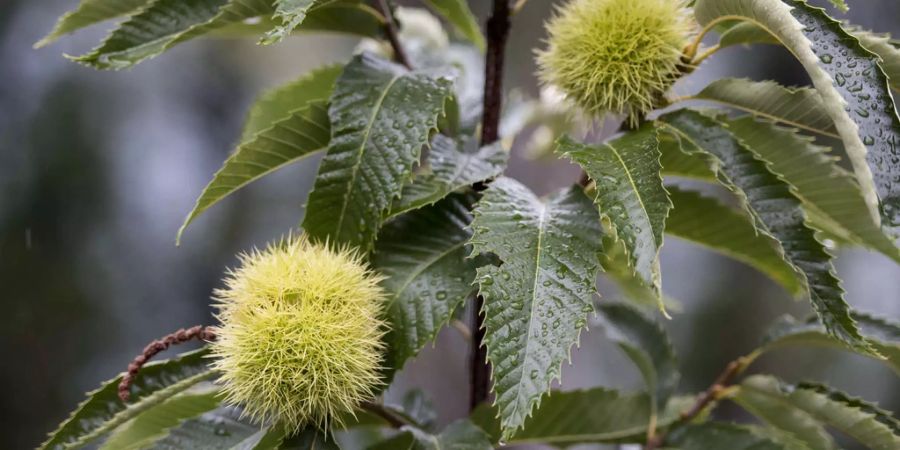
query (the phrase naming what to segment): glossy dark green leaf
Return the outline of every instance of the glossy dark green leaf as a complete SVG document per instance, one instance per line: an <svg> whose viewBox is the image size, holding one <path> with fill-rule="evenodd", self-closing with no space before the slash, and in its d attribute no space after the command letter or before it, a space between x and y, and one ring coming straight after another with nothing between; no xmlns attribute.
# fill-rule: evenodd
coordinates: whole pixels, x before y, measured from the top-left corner
<svg viewBox="0 0 900 450"><path fill-rule="evenodd" d="M625 394L603 388L565 392L553 392L531 418L527 420L524 429L506 441L510 444L544 444L562 447L583 443L645 443L651 408L651 398L645 393ZM693 400L685 398L673 398L659 416L656 426L662 429L669 426L679 417L679 413L689 407Z"/></svg>
<svg viewBox="0 0 900 450"><path fill-rule="evenodd" d="M569 188L542 201L523 185L509 178L502 177L493 182L475 208L472 229L473 255L493 253L502 261L500 266L489 265L478 268L477 282L484 301L486 353L493 369L492 379L503 430L507 437L520 427L559 375L562 362L568 359L571 346L576 343L591 311L599 262L601 227L596 208L579 187Z"/></svg>
<svg viewBox="0 0 900 450"><path fill-rule="evenodd" d="M223 407L194 419L189 420L177 428L170 431L169 435L153 444L149 449L156 450L273 450L277 449L284 434L280 428L262 427L250 424L240 418L240 410L232 407Z"/></svg>
<svg viewBox="0 0 900 450"><path fill-rule="evenodd" d="M48 440L41 445L40 449L49 449L78 448L101 436L153 406L157 405L171 397L214 375L207 366L208 351L204 349L188 353L167 361L152 362L144 366L132 386L130 402L126 404L119 399L117 392L121 376L104 383L99 389L88 394L88 398L51 434Z"/></svg>
<svg viewBox="0 0 900 450"><path fill-rule="evenodd" d="M455 194L437 203L399 216L387 223L379 235L372 261L374 268L387 277L382 284L391 295L387 309L390 330L386 339L389 345L387 367L398 371L408 359L414 356L426 345L432 342L441 328L451 320L454 312L474 292L475 267L479 260L466 258L470 251L467 242L472 233L467 229L472 219L469 210L472 199L460 194Z"/></svg>
<svg viewBox="0 0 900 450"><path fill-rule="evenodd" d="M330 98L336 81L343 69L342 65L335 64L321 67L313 70L305 74L293 81L266 91L257 98L250 110L244 125L240 142L246 142L253 139L262 131L272 127L276 123L289 117L293 112L303 109L312 103L325 102Z"/></svg>
<svg viewBox="0 0 900 450"><path fill-rule="evenodd" d="M122 426L113 431L100 447L100 450L136 450L144 448L168 434L169 430L175 428L185 421L215 409L219 406L222 400L217 388L209 386L177 395L141 413Z"/></svg>
<svg viewBox="0 0 900 450"><path fill-rule="evenodd" d="M194 207L179 230L176 241L180 243L181 237L189 224L211 207L226 197L253 182L279 169L313 155L325 149L328 145L330 137L330 127L326 105L322 102L315 102L302 109L294 111L285 118L274 123L271 127L261 131L253 138L239 145L233 154L226 160L200 195Z"/></svg>
<svg viewBox="0 0 900 450"><path fill-rule="evenodd" d="M793 345L810 345L828 347L851 351L854 350L830 336L814 317L803 321L799 321L790 316L783 316L768 330L763 340L762 349L766 351ZM885 359L879 358L874 359L887 365L900 376L900 324L885 318L866 313L854 312L852 314L862 333L872 345Z"/></svg>
<svg viewBox="0 0 900 450"><path fill-rule="evenodd" d="M623 241L632 266L639 277L661 297L661 277L659 265L659 255L663 242L665 222L672 205L662 183L659 144L656 130L651 124L601 146L589 146L578 143L566 137L560 139L557 152L579 164L596 184L595 201L602 217L610 222L615 229L618 239Z"/></svg>
<svg viewBox="0 0 900 450"><path fill-rule="evenodd" d="M389 215L392 216L434 203L454 192L483 181L499 176L505 170L508 153L499 143L481 148L472 140L458 141L438 134L432 141L428 158L429 172L418 174L413 182L404 187L400 199L394 202Z"/></svg>
<svg viewBox="0 0 900 450"><path fill-rule="evenodd" d="M801 202L793 193L791 187L771 171L765 162L760 160L720 122L694 111L683 110L665 115L662 119L666 126L680 136L683 144L689 144L693 146L689 151L709 155L711 167L717 172L722 183L738 195L752 216L759 230L775 238L781 245L785 259L793 267L801 279L813 306L829 333L861 352L874 352L871 346L862 336L850 314L850 308L845 301L840 281L835 274L831 255L817 237L814 230L807 225Z"/></svg>
<svg viewBox="0 0 900 450"><path fill-rule="evenodd" d="M750 265L771 278L793 294L801 294L805 289L791 265L786 262L780 251L778 242L769 235L757 232L756 228L747 214L730 207L713 198L704 196L697 192L684 190L674 186L669 186L668 190L674 206L667 222L666 233L705 247Z"/></svg>
<svg viewBox="0 0 900 450"><path fill-rule="evenodd" d="M341 450L332 436L326 436L326 432L312 428L307 428L293 436L285 438L282 443L278 448L281 450Z"/></svg>
<svg viewBox="0 0 900 450"><path fill-rule="evenodd" d="M726 78L715 81L696 94L684 99L707 101L750 113L755 116L775 121L810 132L826 136L839 138L833 122L819 94L812 88L787 88L773 81L753 81L745 79Z"/></svg>
<svg viewBox="0 0 900 450"><path fill-rule="evenodd" d="M855 439L868 448L875 450L893 450L900 447L900 422L889 413L878 408L872 404L819 384L805 383L793 386L782 383L769 376L758 375L747 378L740 386L741 391L745 390L754 395L776 399L805 413L815 420Z"/></svg>
<svg viewBox="0 0 900 450"><path fill-rule="evenodd" d="M48 45L65 35L86 27L108 20L120 17L133 12L153 0L81 0L77 8L68 12L59 18L51 32L34 45L38 48Z"/></svg>
<svg viewBox="0 0 900 450"><path fill-rule="evenodd" d="M794 54L809 74L842 140L874 219L880 218L886 227L896 232L900 223L900 155L900 122L886 75L879 65L880 58L866 49L836 21L828 16L822 9L810 6L804 1L758 0L751 2L739 0L697 0L694 13L702 25L738 19L753 23L766 29Z"/></svg>
<svg viewBox="0 0 900 450"><path fill-rule="evenodd" d="M680 376L674 349L665 330L655 321L633 307L622 303L600 302L598 307L604 330L608 338L615 342L635 364L641 373L650 394L652 422L657 422L658 412L662 410L677 387Z"/></svg>
<svg viewBox="0 0 900 450"><path fill-rule="evenodd" d="M778 127L766 122L757 121L750 117L726 121L731 132L746 144L747 148L769 164L770 169L792 186L794 192L802 201L811 226L841 240L873 249L900 263L900 251L886 232L882 231L867 213L868 209L863 195L853 175L838 166L838 158L830 154L828 149L815 145L812 139L798 134L792 130Z"/></svg>
<svg viewBox="0 0 900 450"><path fill-rule="evenodd" d="M95 49L87 54L74 58L74 60L98 69L123 69L160 54L180 43L228 28L257 30L258 26L248 25L244 21L253 18L269 18L276 10L271 0L156 0L120 25ZM379 15L371 8L343 1L336 1L310 11L300 29L315 31L334 31L367 36L380 36L383 23Z"/></svg>
<svg viewBox="0 0 900 450"><path fill-rule="evenodd" d="M428 143L450 94L450 82L445 79L434 79L425 73L408 71L402 67L369 54L364 54L354 58L337 81L329 110L332 127L331 141L309 198L303 227L312 238L339 244L349 244L366 251L370 249L393 201L399 196L404 185L411 175L413 165L418 162L422 148Z"/></svg>
<svg viewBox="0 0 900 450"><path fill-rule="evenodd" d="M715 183L716 179L715 173L711 171L707 162L704 158L697 155L692 155L682 151L680 140L677 136L667 132L660 132L659 135L662 172L664 179L670 177L677 177ZM673 214L670 210L670 216Z"/></svg>

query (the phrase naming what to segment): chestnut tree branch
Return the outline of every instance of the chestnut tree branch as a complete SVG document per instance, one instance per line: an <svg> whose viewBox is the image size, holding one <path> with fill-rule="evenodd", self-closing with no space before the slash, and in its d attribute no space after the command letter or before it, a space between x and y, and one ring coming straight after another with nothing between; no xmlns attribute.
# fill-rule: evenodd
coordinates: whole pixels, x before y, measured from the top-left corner
<svg viewBox="0 0 900 450"><path fill-rule="evenodd" d="M389 3L389 0L375 0L375 6L384 17L386 21L385 30L388 39L393 50L395 60L399 63L403 65L408 69L412 70L412 66L408 57L399 39L399 30L393 13L393 9Z"/></svg>

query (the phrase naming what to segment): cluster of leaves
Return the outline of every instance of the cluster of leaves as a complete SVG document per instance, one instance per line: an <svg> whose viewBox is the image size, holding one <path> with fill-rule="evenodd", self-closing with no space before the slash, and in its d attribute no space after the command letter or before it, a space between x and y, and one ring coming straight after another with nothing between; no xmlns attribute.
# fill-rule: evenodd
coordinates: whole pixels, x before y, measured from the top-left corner
<svg viewBox="0 0 900 450"><path fill-rule="evenodd" d="M244 186L288 164L324 153L301 226L311 238L356 246L368 254L389 292L386 381L435 337L475 293L484 297L484 337L496 401L440 431L433 428L433 413L415 393L403 406L382 406L377 416L361 411L333 440L313 428L289 437L276 425L260 427L241 422L238 412L223 406L202 350L144 368L132 390L135 401L126 407L114 396L118 378L94 391L42 448L77 448L102 438L102 448L328 448L353 439L372 449L490 448L497 443L646 443L665 435L666 446L685 449L836 449L826 428L839 430L874 449L900 449L900 421L872 405L817 384L788 385L770 376L752 376L720 393L760 419L760 425L737 425L681 415L697 398L675 395L679 379L675 353L662 327L648 316L647 303L664 308L659 257L665 234L686 239L747 263L811 303L817 315L804 322L784 318L747 359L791 343L834 346L880 359L900 374L900 325L850 309L833 266L832 245L865 246L900 262L896 241L900 218L900 121L891 91L900 89L900 48L886 38L844 26L802 0L696 0L693 8L704 35L715 30L720 42L707 53L686 55L698 63L722 47L755 43L783 45L795 55L813 80L813 88L790 89L768 81L720 79L693 96L670 101L671 110L602 145L585 144L564 136L554 145L557 154L579 164L594 183L572 186L542 199L518 182L503 176L508 153L503 142L480 146L474 138L480 114L483 37L463 0L426 0L462 40L452 43L403 33L413 69L390 62L390 50L353 56L345 65L323 67L262 95L251 111L239 144L200 196L180 232L207 209ZM294 33L314 31L344 32L382 40L390 16L360 0L83 0L40 45L101 20L127 17L98 48L75 60L100 69L123 69L190 39L211 34L250 34L269 44ZM593 316L640 370L647 388L634 394L602 388L548 395L571 349ZM680 177L721 185L734 194L730 204L675 185ZM621 286L629 303L595 302L597 276L602 272ZM746 114L700 111L684 106L688 100L715 103ZM854 171L846 171L820 142L828 142L848 155ZM517 120L512 110L502 132L511 139L527 120Z"/></svg>

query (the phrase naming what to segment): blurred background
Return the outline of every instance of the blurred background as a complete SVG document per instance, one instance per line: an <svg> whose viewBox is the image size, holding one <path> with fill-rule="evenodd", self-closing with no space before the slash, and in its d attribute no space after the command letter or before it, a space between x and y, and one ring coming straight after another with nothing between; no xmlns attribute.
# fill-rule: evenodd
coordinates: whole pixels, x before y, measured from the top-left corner
<svg viewBox="0 0 900 450"><path fill-rule="evenodd" d="M248 187L215 207L187 231L181 247L174 246L175 233L199 193L237 141L245 113L257 93L324 63L348 59L358 41L342 36L303 36L273 47L260 47L252 40L200 40L181 45L162 56L124 72L96 72L64 59L61 54L82 54L105 35L105 26L91 28L39 51L31 45L48 32L59 15L77 6L77 0L3 0L0 6L0 306L0 449L32 449L81 400L83 393L120 372L148 341L183 326L212 323L208 298L237 252L266 243L298 225L315 172L316 160L293 165ZM665 291L684 306L667 324L680 355L683 372L682 392L704 389L729 361L752 350L772 320L787 312L803 318L810 310L750 268L670 237L662 253ZM805 348L782 350L762 359L753 370L773 372L791 381L808 379L827 382L897 412L900 408L900 381L885 367L867 359L837 352ZM402 372L388 399L397 400L408 388L421 387L432 396L442 423L466 414L467 346L452 328ZM880 255L860 250L841 251L837 264L853 307L897 318L900 314L900 267ZM688 95L719 76L771 77L791 86L808 84L806 76L785 50L758 46L724 50L675 90ZM571 365L563 368L563 389L602 385L632 389L641 386L637 371L594 329L585 335ZM555 2L532 0L516 19L508 54L507 85L537 97L532 49L543 44L543 23ZM579 172L567 163L527 160L515 148L509 173L542 194L571 183ZM847 19L863 27L900 36L900 3L893 0L855 0ZM483 20L490 1L470 0L474 10ZM726 405L721 414L738 414Z"/></svg>

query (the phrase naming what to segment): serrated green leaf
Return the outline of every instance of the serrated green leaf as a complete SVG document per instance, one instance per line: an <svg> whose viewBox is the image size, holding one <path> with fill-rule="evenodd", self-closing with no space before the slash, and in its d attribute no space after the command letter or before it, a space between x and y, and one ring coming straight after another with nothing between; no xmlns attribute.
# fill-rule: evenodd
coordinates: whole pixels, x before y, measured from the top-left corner
<svg viewBox="0 0 900 450"><path fill-rule="evenodd" d="M765 28L785 45L798 59L810 76L842 140L872 214L876 221L880 218L890 230L900 227L900 167L896 162L900 159L900 121L893 101L887 77L878 64L879 58L864 47L821 9L812 7L802 0L795 0L785 3L779 0L760 0L749 2L738 0L698 0L694 10L698 20L703 25L740 18Z"/></svg>
<svg viewBox="0 0 900 450"><path fill-rule="evenodd" d="M509 153L498 143L477 149L477 143L470 139L461 142L438 134L432 141L428 161L430 172L418 174L413 182L403 188L400 199L393 203L389 216L393 216L434 203L454 192L479 182L500 176L505 168Z"/></svg>
<svg viewBox="0 0 900 450"><path fill-rule="evenodd" d="M465 0L426 0L427 3L450 22L462 35L476 46L480 51L484 52L486 47L485 39L476 18Z"/></svg>
<svg viewBox="0 0 900 450"><path fill-rule="evenodd" d="M274 6L270 0L157 0L122 24L105 39L101 45L89 53L72 59L98 69L123 69L160 54L181 43L227 27L246 27L244 21L251 18L268 17L274 13ZM375 37L380 35L383 23L378 13L365 6L340 1L336 1L310 11L301 28L319 31L335 31Z"/></svg>
<svg viewBox="0 0 900 450"><path fill-rule="evenodd" d="M849 9L848 5L846 4L845 0L829 0L831 4L835 6L839 11L843 12L847 12Z"/></svg>
<svg viewBox="0 0 900 450"><path fill-rule="evenodd" d="M151 450L221 450L225 449L236 450L274 450L273 443L280 444L283 434L280 430L267 427L260 428L240 420L240 410L228 407L217 410L187 421L181 426L172 430L169 435L153 444Z"/></svg>
<svg viewBox="0 0 900 450"><path fill-rule="evenodd" d="M885 72L893 89L900 91L900 50L892 43L890 35L881 35L867 31L861 30L850 30L854 37L856 37L865 48L878 55L881 59L880 66Z"/></svg>
<svg viewBox="0 0 900 450"><path fill-rule="evenodd" d="M861 335L850 313L850 309L843 297L844 292L833 268L832 256L818 240L813 229L806 225L801 203L788 184L771 172L766 163L757 159L754 154L721 123L694 111L683 110L665 115L662 119L666 126L680 136L683 142L694 146L690 151L709 155L711 168L718 173L723 184L738 195L746 208L750 211L759 230L774 237L781 245L786 261L794 267L808 293L813 306L829 333L861 352L873 352L871 346Z"/></svg>
<svg viewBox="0 0 900 450"><path fill-rule="evenodd" d="M697 192L684 190L675 186L669 186L668 190L674 206L667 222L666 233L703 246L747 264L765 274L781 285L789 292L796 295L804 291L801 281L779 251L779 244L770 235L758 233L753 223L745 214L728 206L713 198L704 196Z"/></svg>
<svg viewBox="0 0 900 450"><path fill-rule="evenodd" d="M790 345L812 345L828 347L851 351L853 350L827 334L822 325L813 318L803 321L798 321L790 316L783 316L768 331L763 340L762 350L767 351ZM874 358L878 361L887 365L900 376L900 325L887 319L870 314L858 312L852 313L862 333L885 359Z"/></svg>
<svg viewBox="0 0 900 450"><path fill-rule="evenodd" d="M729 107L744 111L756 116L779 122L814 133L831 137L839 138L833 122L820 96L815 90L808 88L787 88L773 81L764 81L760 82L743 79L726 78L711 83L697 94L684 99L689 100L698 100L714 102Z"/></svg>
<svg viewBox="0 0 900 450"><path fill-rule="evenodd" d="M659 135L659 147L661 155L660 161L664 177L678 177L716 183L716 177L715 173L711 171L707 162L701 157L696 155L692 155L682 151L680 140L677 136L666 132L661 132Z"/></svg>
<svg viewBox="0 0 900 450"><path fill-rule="evenodd" d="M853 438L872 450L892 450L900 447L900 422L888 413L862 400L847 395L822 385L810 383L802 383L796 386L786 385L769 376L757 375L748 378L741 383L740 390L755 395L776 399L807 414L812 418Z"/></svg>
<svg viewBox="0 0 900 450"><path fill-rule="evenodd" d="M368 447L368 450L440 450L444 449L463 450L489 450L493 449L488 435L480 428L467 419L463 419L449 424L440 434L431 434L419 428L411 426L402 426L400 434Z"/></svg>
<svg viewBox="0 0 900 450"><path fill-rule="evenodd" d="M667 438L667 443L681 450L708 450L717 449L740 450L802 450L794 446L780 442L760 428L719 422L713 422L696 425L690 425L676 430Z"/></svg>
<svg viewBox="0 0 900 450"><path fill-rule="evenodd" d="M438 414L430 397L424 390L416 388L409 391L403 396L402 403L402 411L424 430L431 430L438 418Z"/></svg>
<svg viewBox="0 0 900 450"><path fill-rule="evenodd" d="M662 410L677 387L680 376L674 349L665 331L658 323L632 307L621 303L602 302L599 306L600 317L607 337L618 345L634 363L642 374L649 393L651 405L650 411L651 417L649 423L655 424L658 419L658 413Z"/></svg>
<svg viewBox="0 0 900 450"><path fill-rule="evenodd" d="M651 124L608 143L597 147L580 144L567 137L559 139L557 152L579 164L596 184L595 201L602 217L614 226L618 239L623 241L632 266L641 279L661 296L661 277L659 265L659 254L662 246L666 219L672 206L662 182L657 132ZM661 299L659 308L664 309Z"/></svg>
<svg viewBox="0 0 900 450"><path fill-rule="evenodd" d="M650 398L646 393L626 394L604 388L563 392L553 392L531 418L527 420L524 429L509 439L507 444L522 444L537 443L562 447L584 443L643 443L646 439L650 413ZM678 419L680 412L689 407L693 400L689 398L673 398L659 417L656 425L661 428L668 427Z"/></svg>
<svg viewBox="0 0 900 450"><path fill-rule="evenodd" d="M747 380L753 384L760 384L764 389L740 388L729 398L746 410L773 428L781 430L794 436L812 449L821 450L831 450L836 448L833 438L816 418L792 405L777 380L771 377L759 377L754 381Z"/></svg>
<svg viewBox="0 0 900 450"><path fill-rule="evenodd" d="M370 54L356 56L346 67L336 84L329 112L332 125L332 136L327 153L321 164L314 188L310 194L303 227L312 238L322 240L329 239L332 243L353 245L366 251L370 249L391 205L411 175L413 165L418 162L422 148L427 144L450 95L449 82L445 79L436 80L422 72L411 71Z"/></svg>
<svg viewBox="0 0 900 450"><path fill-rule="evenodd" d="M379 235L372 260L373 267L387 277L382 284L391 295L386 311L391 328L385 340L389 345L386 367L398 371L409 358L413 357L426 345L432 342L441 328L451 320L456 309L461 306L474 290L472 283L475 277L476 260L466 258L470 250L466 244L472 233L467 229L471 221L470 207L473 200L467 196L455 194L434 205L416 210L389 221Z"/></svg>
<svg viewBox="0 0 900 450"><path fill-rule="evenodd" d="M302 109L312 103L328 100L332 94L335 82L343 69L342 65L336 64L315 69L293 81L265 92L258 97L251 108L243 128L241 142L246 142L255 138L258 133L271 127L276 123L289 117L292 112Z"/></svg>
<svg viewBox="0 0 900 450"><path fill-rule="evenodd" d="M136 450L141 449L167 435L169 430L178 426L185 421L217 408L222 400L216 387L207 387L194 392L190 391L174 396L154 407L146 410L124 425L115 430L103 444L99 450Z"/></svg>
<svg viewBox="0 0 900 450"><path fill-rule="evenodd" d="M86 27L108 20L127 15L154 0L81 0L77 8L66 13L58 19L52 31L34 45L36 49L50 44L65 35Z"/></svg>
<svg viewBox="0 0 900 450"><path fill-rule="evenodd" d="M571 346L577 342L581 330L586 327L588 314L593 310L592 303L599 266L601 227L596 208L579 187L573 187L542 201L523 185L509 178L502 177L493 182L475 208L472 229L473 255L493 253L503 262L500 268L492 265L479 267L476 280L484 300L485 326L485 342L488 358L493 368L492 381L504 433L507 437L520 428L555 379L559 377L562 362L568 358Z"/></svg>
<svg viewBox="0 0 900 450"><path fill-rule="evenodd" d="M261 44L267 45L279 42L291 34L295 28L302 24L311 8L324 4L333 2L337 0L274 0L275 10L273 18L281 22L281 24L268 32L260 41Z"/></svg>
<svg viewBox="0 0 900 450"><path fill-rule="evenodd" d="M131 387L131 402L127 404L118 399L118 386L122 376L104 383L99 389L88 394L88 398L51 434L48 440L41 445L41 449L50 450L78 448L110 431L145 410L162 402L169 398L210 377L214 374L207 366L208 351L204 349L187 353L170 360L150 363L144 366Z"/></svg>
<svg viewBox="0 0 900 450"><path fill-rule="evenodd" d="M900 251L889 237L878 226L867 213L867 207L859 186L851 174L837 165L837 158L829 154L828 149L815 145L812 139L798 134L792 131L747 117L727 122L730 131L743 141L752 152L768 163L770 168L794 188L794 192L803 202L812 226L840 239L878 251L900 263Z"/></svg>
<svg viewBox="0 0 900 450"><path fill-rule="evenodd" d="M201 194L192 210L179 230L176 241L180 242L181 237L187 226L209 208L229 195L258 179L281 168L317 153L328 146L330 138L330 126L325 102L314 102L304 108L291 112L287 117L276 122L271 127L257 133L255 137L239 145L235 151L225 162Z"/></svg>

